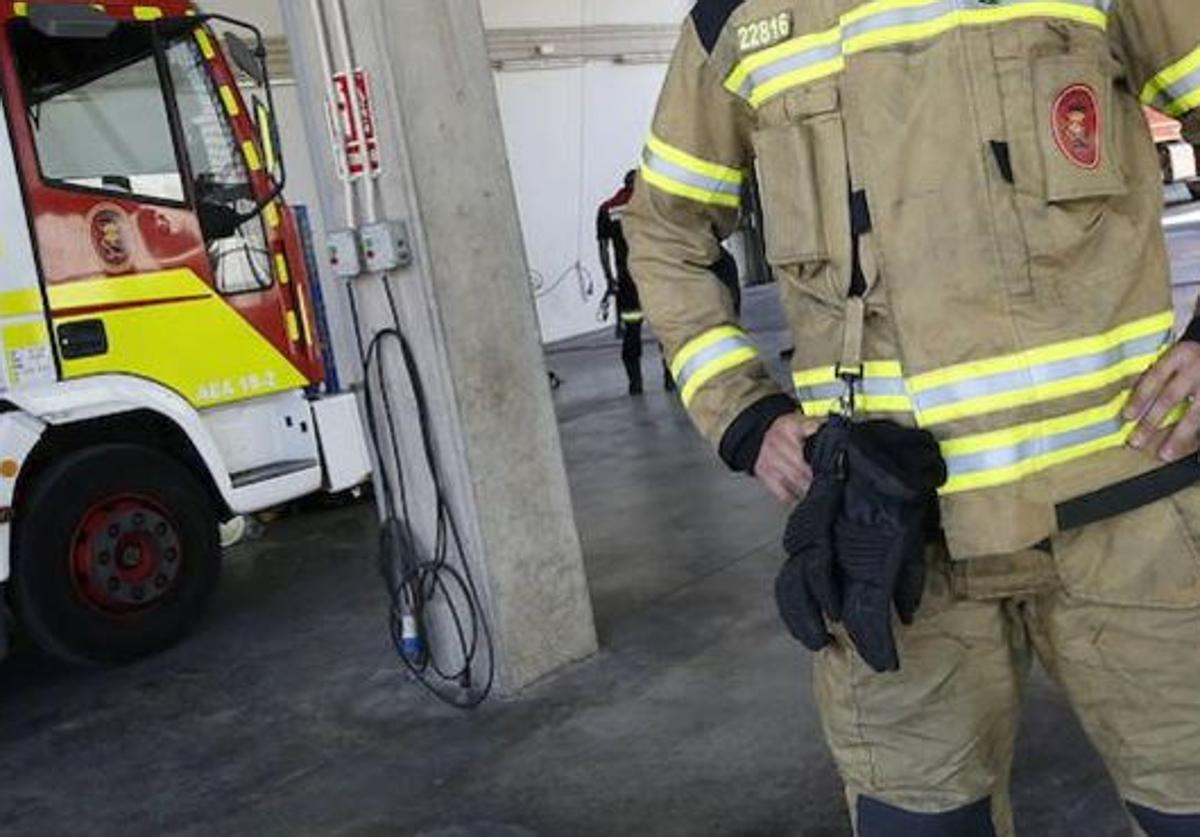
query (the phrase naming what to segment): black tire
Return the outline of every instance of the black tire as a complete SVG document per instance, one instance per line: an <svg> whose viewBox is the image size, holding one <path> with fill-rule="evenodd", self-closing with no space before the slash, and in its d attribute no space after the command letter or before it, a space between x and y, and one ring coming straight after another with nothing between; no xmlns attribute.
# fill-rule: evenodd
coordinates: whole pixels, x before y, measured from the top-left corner
<svg viewBox="0 0 1200 837"><path fill-rule="evenodd" d="M72 452L37 475L17 510L11 593L17 620L32 641L46 653L69 662L96 665L122 664L162 650L177 642L204 610L213 593L220 571L220 551L216 513L211 498L191 471L165 453L141 446L110 444Z"/></svg>

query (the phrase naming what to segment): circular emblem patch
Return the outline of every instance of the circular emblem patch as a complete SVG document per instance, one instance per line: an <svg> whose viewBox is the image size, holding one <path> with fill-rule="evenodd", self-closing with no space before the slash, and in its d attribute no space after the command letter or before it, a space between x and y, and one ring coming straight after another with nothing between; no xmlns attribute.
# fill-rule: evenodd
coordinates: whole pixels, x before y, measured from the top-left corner
<svg viewBox="0 0 1200 837"><path fill-rule="evenodd" d="M109 206L100 206L93 211L89 221L91 241L97 254L109 269L120 270L128 267L131 261L131 253L129 248L125 214L120 209Z"/></svg>
<svg viewBox="0 0 1200 837"><path fill-rule="evenodd" d="M1060 93L1053 106L1053 130L1057 146L1072 163L1084 169L1093 170L1100 165L1102 157L1101 137L1102 117L1096 92L1088 85L1080 83L1069 86Z"/></svg>

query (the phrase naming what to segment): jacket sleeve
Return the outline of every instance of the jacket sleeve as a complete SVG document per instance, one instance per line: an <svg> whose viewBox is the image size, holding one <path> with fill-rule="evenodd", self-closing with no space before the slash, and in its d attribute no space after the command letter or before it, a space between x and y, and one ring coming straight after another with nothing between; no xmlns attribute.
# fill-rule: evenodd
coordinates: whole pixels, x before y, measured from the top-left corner
<svg viewBox="0 0 1200 837"><path fill-rule="evenodd" d="M1142 102L1182 121L1186 138L1193 143L1200 143L1200 11L1195 0L1115 0L1110 19L1110 34L1115 52L1126 68L1133 88L1140 95Z"/></svg>
<svg viewBox="0 0 1200 837"><path fill-rule="evenodd" d="M758 349L738 324L731 295L716 275L722 253L720 244L736 227L747 170L751 164L748 107L722 86L692 18L687 21L669 71L645 149L633 200L626 216L631 268L647 317L663 345L684 403L698 428L718 449L729 466L749 472L766 429L776 417L796 409L769 376Z"/></svg>

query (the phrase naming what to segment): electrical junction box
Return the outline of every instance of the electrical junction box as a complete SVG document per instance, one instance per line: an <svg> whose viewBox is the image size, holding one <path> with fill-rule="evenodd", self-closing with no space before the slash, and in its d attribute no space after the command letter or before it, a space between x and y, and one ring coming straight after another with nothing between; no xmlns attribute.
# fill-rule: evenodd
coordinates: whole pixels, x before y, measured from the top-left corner
<svg viewBox="0 0 1200 837"><path fill-rule="evenodd" d="M407 225L403 222L385 222L364 226L362 230L362 246L367 271L373 273L384 273L408 267L414 262Z"/></svg>
<svg viewBox="0 0 1200 837"><path fill-rule="evenodd" d="M335 274L339 277L349 279L360 276L363 272L362 255L358 235L354 229L345 229L329 233L327 240L327 248L329 260Z"/></svg>

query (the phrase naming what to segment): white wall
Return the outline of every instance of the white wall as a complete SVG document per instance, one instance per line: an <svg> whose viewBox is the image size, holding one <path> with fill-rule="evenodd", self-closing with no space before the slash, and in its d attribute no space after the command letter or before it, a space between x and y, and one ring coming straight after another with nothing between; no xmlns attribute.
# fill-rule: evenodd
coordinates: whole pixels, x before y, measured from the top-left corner
<svg viewBox="0 0 1200 837"><path fill-rule="evenodd" d="M681 22L695 0L481 0L485 24L489 28L635 24L660 24Z"/></svg>
<svg viewBox="0 0 1200 837"><path fill-rule="evenodd" d="M591 62L581 67L496 72L496 84L531 273L549 286L578 264L593 284L593 295L584 299L578 270L537 299L544 340L554 341L601 328L595 316L605 288L595 241L595 215L599 204L617 191L626 170L636 167L665 72L665 65L620 65L609 62ZM485 23L489 29L529 27L585 27L601 25L674 24L682 21L693 0L481 0Z"/></svg>
<svg viewBox="0 0 1200 837"><path fill-rule="evenodd" d="M548 287L539 293L538 304L544 339L551 341L598 329L596 315L605 280L598 262L595 235L595 217L598 206L618 189L626 171L636 166L665 69L661 66L623 66L596 63L573 69L497 73L496 83L530 269ZM577 263L594 284L594 294L584 299ZM548 289L567 272L572 276Z"/></svg>

